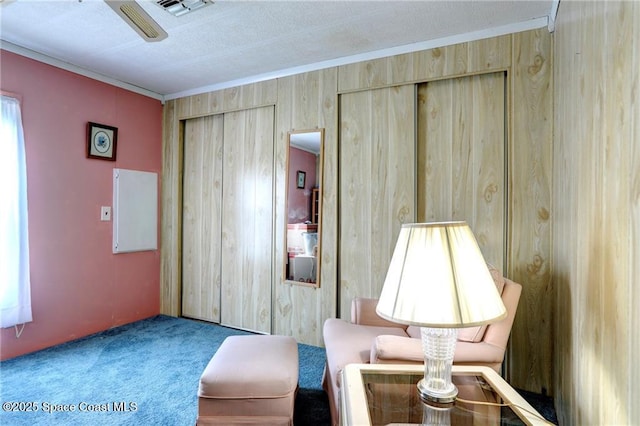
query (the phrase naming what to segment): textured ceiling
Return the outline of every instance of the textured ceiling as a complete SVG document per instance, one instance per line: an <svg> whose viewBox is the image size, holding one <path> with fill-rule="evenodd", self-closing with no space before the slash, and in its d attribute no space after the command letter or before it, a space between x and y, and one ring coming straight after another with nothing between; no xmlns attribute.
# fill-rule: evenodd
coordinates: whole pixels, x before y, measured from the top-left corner
<svg viewBox="0 0 640 426"><path fill-rule="evenodd" d="M150 1L137 2L170 34L166 40L147 43L101 0L63 1L6 0L0 4L0 35L5 49L40 54L93 73L164 96L173 97L246 81L256 80L368 58L419 49L425 42L488 36L502 32L543 26L552 12L553 1L239 1L221 0L186 15L175 17Z"/></svg>

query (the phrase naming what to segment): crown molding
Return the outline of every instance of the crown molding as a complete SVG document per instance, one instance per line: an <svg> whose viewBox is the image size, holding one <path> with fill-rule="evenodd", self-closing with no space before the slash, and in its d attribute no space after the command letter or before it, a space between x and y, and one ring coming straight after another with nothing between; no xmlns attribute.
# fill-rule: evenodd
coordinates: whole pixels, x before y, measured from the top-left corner
<svg viewBox="0 0 640 426"><path fill-rule="evenodd" d="M550 19L546 16L540 18L512 24L457 35L380 50L310 64L257 75L245 78L215 84L165 95L165 100L175 99L259 82L318 70L397 55L473 41L547 27Z"/></svg>
<svg viewBox="0 0 640 426"><path fill-rule="evenodd" d="M0 48L59 68L159 100L164 104L165 101L265 81L323 69L345 65L387 57L468 42L546 27L552 33L559 0L555 0L552 12L553 17L547 16L535 19L447 37L404 45L391 48L358 54L281 70L214 84L169 94L161 94L94 72L11 43L0 39Z"/></svg>
<svg viewBox="0 0 640 426"><path fill-rule="evenodd" d="M164 98L161 94L127 83L118 80L77 66L60 60L8 42L4 40L0 40L0 49L8 51L46 64L96 80L159 100L164 103Z"/></svg>

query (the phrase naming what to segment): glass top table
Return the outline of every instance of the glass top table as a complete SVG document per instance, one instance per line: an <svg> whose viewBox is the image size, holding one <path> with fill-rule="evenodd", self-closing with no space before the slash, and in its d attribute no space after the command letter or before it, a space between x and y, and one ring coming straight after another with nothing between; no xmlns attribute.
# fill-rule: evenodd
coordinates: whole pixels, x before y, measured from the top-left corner
<svg viewBox="0 0 640 426"><path fill-rule="evenodd" d="M417 383L424 375L423 367L419 365L365 364L352 364L345 367L342 378L340 419L342 425L413 425L417 424L440 425L543 425L550 424L506 382L493 370L487 367L473 366L453 366L452 380L459 390L458 399L452 404L436 404L423 402L417 391Z"/></svg>

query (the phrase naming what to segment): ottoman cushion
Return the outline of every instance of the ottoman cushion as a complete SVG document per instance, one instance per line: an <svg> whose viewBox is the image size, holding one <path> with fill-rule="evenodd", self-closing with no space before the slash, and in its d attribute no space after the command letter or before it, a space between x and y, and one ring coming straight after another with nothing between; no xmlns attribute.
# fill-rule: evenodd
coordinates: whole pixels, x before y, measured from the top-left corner
<svg viewBox="0 0 640 426"><path fill-rule="evenodd" d="M219 421L231 424L235 422L246 423L249 418L261 419L257 424L292 424L294 403L298 384L298 349L295 339L285 336L251 335L249 336L233 336L226 338L201 375L199 389L199 413L198 422L202 424Z"/></svg>

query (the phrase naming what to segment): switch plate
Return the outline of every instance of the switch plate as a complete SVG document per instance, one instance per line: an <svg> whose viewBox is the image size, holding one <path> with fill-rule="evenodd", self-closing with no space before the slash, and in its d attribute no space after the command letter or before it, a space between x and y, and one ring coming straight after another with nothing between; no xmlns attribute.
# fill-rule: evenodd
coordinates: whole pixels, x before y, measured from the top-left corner
<svg viewBox="0 0 640 426"><path fill-rule="evenodd" d="M101 221L110 221L111 219L111 207L107 206L102 206L101 208L101 212L100 217Z"/></svg>

